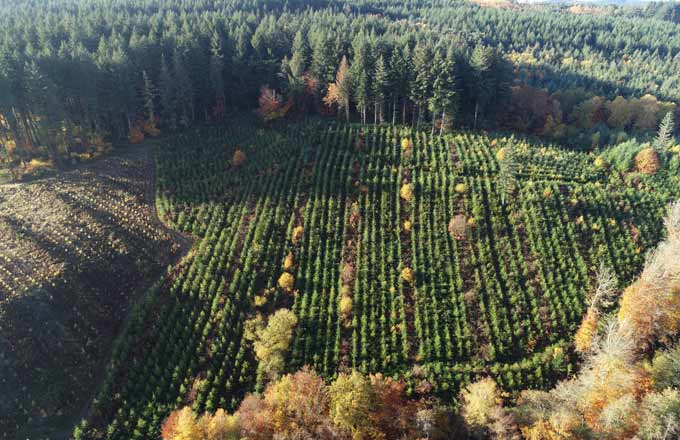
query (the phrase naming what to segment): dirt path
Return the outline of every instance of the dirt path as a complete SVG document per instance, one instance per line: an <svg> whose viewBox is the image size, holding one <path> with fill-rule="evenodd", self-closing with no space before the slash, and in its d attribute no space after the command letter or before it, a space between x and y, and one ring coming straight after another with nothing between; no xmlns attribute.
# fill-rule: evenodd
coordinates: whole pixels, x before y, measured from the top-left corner
<svg viewBox="0 0 680 440"><path fill-rule="evenodd" d="M182 259L182 257L188 253L193 243L192 237L169 227L162 221L158 215L158 210L156 204L156 165L152 146L145 147L145 155L147 163L147 180L146 197L147 203L150 208L151 214L153 221L159 225L176 241L180 244L180 250L178 251L175 263Z"/></svg>

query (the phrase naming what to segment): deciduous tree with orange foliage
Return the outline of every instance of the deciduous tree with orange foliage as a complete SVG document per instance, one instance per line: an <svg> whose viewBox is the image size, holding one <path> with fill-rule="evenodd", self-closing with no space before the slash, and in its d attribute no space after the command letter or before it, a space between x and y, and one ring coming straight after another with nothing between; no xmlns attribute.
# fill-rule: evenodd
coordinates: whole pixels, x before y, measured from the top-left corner
<svg viewBox="0 0 680 440"><path fill-rule="evenodd" d="M339 110L345 110L346 119L349 121L350 100L350 83L349 64L345 55L343 57L336 73L335 82L328 85L327 93L323 100L324 104L329 107L336 105Z"/></svg>
<svg viewBox="0 0 680 440"><path fill-rule="evenodd" d="M680 398L673 380L667 380L671 371L680 371L680 356L675 356L672 351L657 357L649 368L650 348L671 343L680 331L680 201L670 205L666 221L667 238L648 257L644 270L638 279L625 290L621 298L618 314L605 323L605 330L599 339L589 341L593 347L577 377L560 383L551 392L523 391L514 410L524 436L529 439L586 438L641 438L645 439L674 438L680 433ZM611 297L603 292L611 291L604 281L595 294L586 320L589 329L601 312L591 308L607 303L601 299ZM583 325L578 333L584 334Z"/></svg>
<svg viewBox="0 0 680 440"><path fill-rule="evenodd" d="M285 116L289 112L293 105L293 101L290 99L284 104L282 96L278 94L275 90L269 87L263 86L260 91L259 104L258 112L263 119L268 122Z"/></svg>

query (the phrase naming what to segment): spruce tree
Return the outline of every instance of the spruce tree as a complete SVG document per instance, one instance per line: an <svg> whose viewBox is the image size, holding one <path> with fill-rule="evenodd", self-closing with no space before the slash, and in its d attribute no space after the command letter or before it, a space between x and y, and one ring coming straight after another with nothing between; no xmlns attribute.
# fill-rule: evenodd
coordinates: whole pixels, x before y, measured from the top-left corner
<svg viewBox="0 0 680 440"><path fill-rule="evenodd" d="M479 112L484 113L495 88L495 81L493 67L494 54L492 49L480 44L475 47L470 59L471 76L472 82L471 88L473 93L475 105L474 112L474 120L473 127L476 128L478 119Z"/></svg>
<svg viewBox="0 0 680 440"><path fill-rule="evenodd" d="M340 110L344 109L347 121L349 121L350 98L351 92L351 86L349 72L349 65L346 56L343 56L336 75L336 79L334 83L329 85L327 94L324 99L325 105L337 105L338 109Z"/></svg>
<svg viewBox="0 0 680 440"><path fill-rule="evenodd" d="M371 56L370 47L365 35L362 31L352 42L353 56L353 61L351 70L353 93L357 108L361 114L362 123L366 124L366 116L370 98L370 79L369 74L371 63Z"/></svg>
<svg viewBox="0 0 680 440"><path fill-rule="evenodd" d="M145 114L146 119L147 123L150 127L155 127L156 121L156 114L155 101L157 94L157 90L148 75L145 69L143 72L143 98Z"/></svg>
<svg viewBox="0 0 680 440"><path fill-rule="evenodd" d="M334 80L335 72L334 66L337 62L330 37L326 32L321 32L316 35L313 46L311 71L317 82L317 91L323 95L326 91L327 86Z"/></svg>
<svg viewBox="0 0 680 440"><path fill-rule="evenodd" d="M417 116L416 125L419 126L427 107L428 101L431 95L432 73L432 52L428 45L422 44L417 46L414 52L413 63L414 75L411 83L410 92L411 99L417 107Z"/></svg>
<svg viewBox="0 0 680 440"><path fill-rule="evenodd" d="M385 61L384 56L381 54L376 61L373 75L372 90L374 105L374 123L379 120L382 124L384 121L384 113L385 101L389 80L387 67Z"/></svg>
<svg viewBox="0 0 680 440"><path fill-rule="evenodd" d="M411 62L410 50L407 43L401 50L395 49L390 60L390 74L393 103L393 107L392 124L396 123L396 115L398 103L401 102L401 120L402 124L406 124L406 115L407 105L410 93L410 87L412 80L413 68Z"/></svg>
<svg viewBox="0 0 680 440"><path fill-rule="evenodd" d="M159 89L161 108L161 119L164 125L171 130L175 130L177 127L177 91L175 81L172 73L167 63L164 54L161 57L161 64L159 80Z"/></svg>
<svg viewBox="0 0 680 440"><path fill-rule="evenodd" d="M295 35L291 51L290 68L292 75L297 79L301 79L308 67L309 61L309 50L306 39L301 30L298 30Z"/></svg>
<svg viewBox="0 0 680 440"><path fill-rule="evenodd" d="M658 131L657 135L654 141L654 147L657 151L661 152L670 147L672 143L674 128L673 113L672 111L668 111L661 121Z"/></svg>
<svg viewBox="0 0 680 440"><path fill-rule="evenodd" d="M221 37L217 32L213 32L211 39L209 72L210 82L216 110L223 111L225 103L225 93L224 70L225 65L224 61L223 46Z"/></svg>
<svg viewBox="0 0 680 440"><path fill-rule="evenodd" d="M188 127L191 122L195 119L194 115L193 90L190 78L187 70L184 65L181 54L177 51L175 51L173 59L174 63L174 76L176 83L180 124L185 127Z"/></svg>
<svg viewBox="0 0 680 440"><path fill-rule="evenodd" d="M432 94L429 100L429 108L432 114L432 133L434 133L436 123L436 119L440 114L440 135L442 134L448 118L452 118L455 107L456 90L453 61L449 58L442 55L440 51L437 51L433 63L434 79L432 89Z"/></svg>

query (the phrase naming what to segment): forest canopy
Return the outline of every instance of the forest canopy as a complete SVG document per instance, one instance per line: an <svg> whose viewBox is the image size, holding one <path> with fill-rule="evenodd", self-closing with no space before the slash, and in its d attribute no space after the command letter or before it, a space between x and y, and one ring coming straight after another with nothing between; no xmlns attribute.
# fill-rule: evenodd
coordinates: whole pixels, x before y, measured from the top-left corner
<svg viewBox="0 0 680 440"><path fill-rule="evenodd" d="M459 126L520 130L586 149L653 132L666 112L677 112L675 103L680 97L680 44L676 8L656 5L638 9L613 7L605 14L577 14L564 7L539 6L508 10L482 7L462 1L446 2L423 0L407 3L308 1L271 2L255 1L113 1L57 0L53 2L6 0L0 18L0 158L14 169L48 161L57 168L102 154L115 142L132 142L224 116L236 108L260 107L269 121L293 113L339 113L368 122L396 121L432 125L432 131Z"/></svg>

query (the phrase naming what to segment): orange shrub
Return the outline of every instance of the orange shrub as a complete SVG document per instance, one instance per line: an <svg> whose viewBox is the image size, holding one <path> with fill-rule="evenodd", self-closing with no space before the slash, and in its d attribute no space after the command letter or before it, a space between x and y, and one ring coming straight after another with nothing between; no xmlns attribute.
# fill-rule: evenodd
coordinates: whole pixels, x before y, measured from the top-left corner
<svg viewBox="0 0 680 440"><path fill-rule="evenodd" d="M401 271L401 276L402 280L408 283L413 283L415 277L414 272L411 268L407 267Z"/></svg>
<svg viewBox="0 0 680 440"><path fill-rule="evenodd" d="M138 127L134 127L131 131L131 132L129 136L129 142L133 144L138 144L144 141L145 136L142 130Z"/></svg>
<svg viewBox="0 0 680 440"><path fill-rule="evenodd" d="M659 158L657 152L652 148L647 147L643 149L636 155L635 160L636 169L644 174L653 175L658 171L660 164Z"/></svg>
<svg viewBox="0 0 680 440"><path fill-rule="evenodd" d="M238 167L242 166L245 162L247 158L245 154L242 150L238 149L237 149L234 154L232 160L232 164L234 167Z"/></svg>

